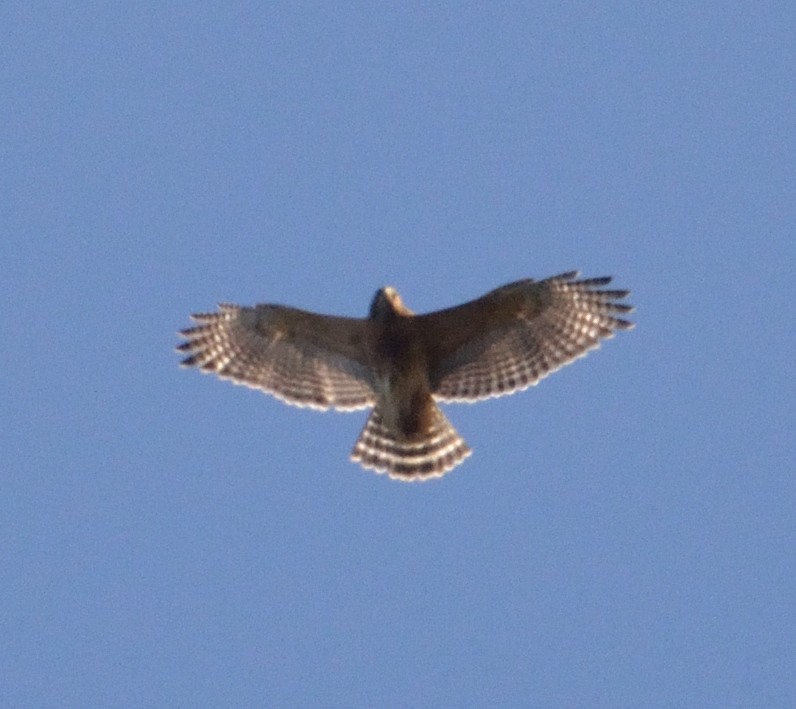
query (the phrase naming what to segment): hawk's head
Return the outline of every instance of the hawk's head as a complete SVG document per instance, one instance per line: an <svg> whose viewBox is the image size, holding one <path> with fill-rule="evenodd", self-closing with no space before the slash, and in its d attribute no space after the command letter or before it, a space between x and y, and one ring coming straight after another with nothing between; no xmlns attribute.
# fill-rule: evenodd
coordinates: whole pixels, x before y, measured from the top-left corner
<svg viewBox="0 0 796 709"><path fill-rule="evenodd" d="M414 313L404 305L396 289L390 286L381 288L377 291L373 299L370 308L369 315L370 319L383 320L390 317L401 316L410 316Z"/></svg>

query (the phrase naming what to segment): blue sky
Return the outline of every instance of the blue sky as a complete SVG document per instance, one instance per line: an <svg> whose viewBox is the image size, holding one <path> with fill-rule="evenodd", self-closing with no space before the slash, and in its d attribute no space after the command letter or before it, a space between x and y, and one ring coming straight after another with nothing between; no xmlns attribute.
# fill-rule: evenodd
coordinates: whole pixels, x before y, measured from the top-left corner
<svg viewBox="0 0 796 709"><path fill-rule="evenodd" d="M245 3L215 7L186 3L10 3L1 9L0 145L1 573L0 701L4 706L769 707L796 704L796 523L793 275L796 262L796 12L788 3L405 3ZM318 414L177 367L176 331L219 302L279 302L330 313L363 316L376 287L393 284L417 312L446 307L520 277L542 278L574 267L632 290L637 328L521 395L445 410L475 454L445 479L409 486L364 471L347 460L366 415Z"/></svg>

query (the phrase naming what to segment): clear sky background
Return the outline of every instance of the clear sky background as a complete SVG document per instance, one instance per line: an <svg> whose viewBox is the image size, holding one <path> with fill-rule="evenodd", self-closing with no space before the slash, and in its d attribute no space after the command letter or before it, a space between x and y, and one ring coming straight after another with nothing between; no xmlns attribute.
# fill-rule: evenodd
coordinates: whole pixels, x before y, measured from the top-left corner
<svg viewBox="0 0 796 709"><path fill-rule="evenodd" d="M794 453L796 212L796 11L792 3L334 3L9 3L0 10L0 483L0 703L4 706L768 707L796 705L796 457ZM393 284L417 312L446 307L520 277L542 278L574 267L632 289L637 327L521 395L445 410L475 454L444 479L411 486L363 471L347 460L366 414L312 413L178 366L176 331L219 302L279 302L330 313L364 316L376 287Z"/></svg>

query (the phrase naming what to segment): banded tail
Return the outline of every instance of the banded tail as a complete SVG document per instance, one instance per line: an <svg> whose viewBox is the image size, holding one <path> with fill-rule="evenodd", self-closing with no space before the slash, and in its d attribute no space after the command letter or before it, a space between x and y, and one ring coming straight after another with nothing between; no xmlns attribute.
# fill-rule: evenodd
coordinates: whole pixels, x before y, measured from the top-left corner
<svg viewBox="0 0 796 709"><path fill-rule="evenodd" d="M365 467L406 482L426 480L433 477L440 477L455 467L471 454L471 450L435 403L431 400L430 423L421 434L407 436L391 427L386 423L378 405L373 410L351 454L351 459Z"/></svg>

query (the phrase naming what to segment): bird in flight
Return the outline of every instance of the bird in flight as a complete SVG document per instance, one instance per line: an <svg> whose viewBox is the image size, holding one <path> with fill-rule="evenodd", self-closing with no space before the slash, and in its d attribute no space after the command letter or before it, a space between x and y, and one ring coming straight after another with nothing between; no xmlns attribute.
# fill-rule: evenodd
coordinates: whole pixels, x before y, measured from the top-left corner
<svg viewBox="0 0 796 709"><path fill-rule="evenodd" d="M269 393L289 404L323 410L373 408L350 457L364 467L404 481L419 481L444 475L470 455L471 449L450 423L436 402L473 402L526 389L557 369L588 353L619 330L631 329L634 325L621 317L634 309L623 301L630 291L606 289L611 277L580 279L576 270L538 281L527 279L504 285L473 301L418 316L405 306L394 287L378 289L366 318L328 316L276 304L259 304L253 308L221 303L217 312L192 315L195 326L181 331L184 341L176 349L186 356L181 364Z"/></svg>

